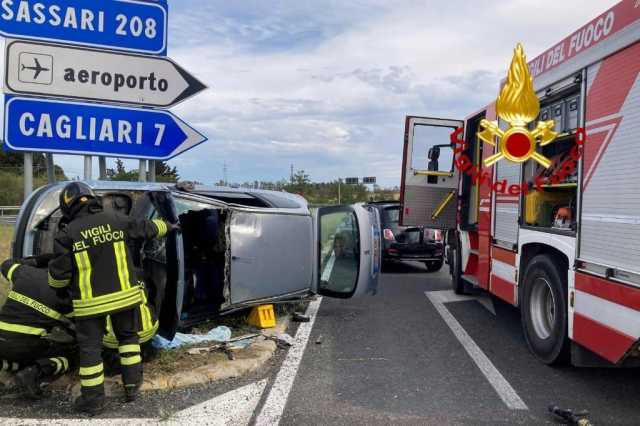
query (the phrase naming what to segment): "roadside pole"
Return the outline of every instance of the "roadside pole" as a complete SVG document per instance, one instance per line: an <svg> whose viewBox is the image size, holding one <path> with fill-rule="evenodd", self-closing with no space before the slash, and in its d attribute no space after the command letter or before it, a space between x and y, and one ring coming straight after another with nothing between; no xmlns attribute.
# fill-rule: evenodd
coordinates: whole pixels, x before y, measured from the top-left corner
<svg viewBox="0 0 640 426"><path fill-rule="evenodd" d="M99 160L99 180L106 180L106 157L100 155Z"/></svg>
<svg viewBox="0 0 640 426"><path fill-rule="evenodd" d="M24 199L26 200L33 191L33 154L30 152L24 152L24 168L23 172L24 176Z"/></svg>
<svg viewBox="0 0 640 426"><path fill-rule="evenodd" d="M141 182L145 182L147 181L146 177L147 171L147 161L145 160L139 160L139 177L138 181Z"/></svg>
<svg viewBox="0 0 640 426"><path fill-rule="evenodd" d="M53 158L53 154L47 152L46 157L46 165L47 171L48 183L55 183L56 179L55 174L55 167Z"/></svg>
<svg viewBox="0 0 640 426"><path fill-rule="evenodd" d="M341 179L338 179L338 204L341 204Z"/></svg>
<svg viewBox="0 0 640 426"><path fill-rule="evenodd" d="M92 156L88 155L84 155L84 180L91 180L92 178Z"/></svg>
<svg viewBox="0 0 640 426"><path fill-rule="evenodd" d="M156 182L156 161L154 160L150 160L148 161L149 165L149 172L148 181L151 182Z"/></svg>

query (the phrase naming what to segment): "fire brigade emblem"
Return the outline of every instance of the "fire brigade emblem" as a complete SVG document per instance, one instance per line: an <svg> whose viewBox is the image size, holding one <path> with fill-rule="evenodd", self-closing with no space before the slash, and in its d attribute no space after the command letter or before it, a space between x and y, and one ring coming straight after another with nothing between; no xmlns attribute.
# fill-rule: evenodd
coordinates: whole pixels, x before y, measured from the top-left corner
<svg viewBox="0 0 640 426"><path fill-rule="evenodd" d="M527 126L539 116L540 104L533 87L533 83L522 45L518 44L515 49L513 58L508 73L507 80L496 101L496 111L498 116L511 126L505 130L501 130L497 121L482 120L480 126L482 130L477 133L479 139L493 146L498 145L498 152L484 160L484 165L488 167L504 158L513 162L522 163L532 158L545 168L551 167L551 160L536 151L537 144L544 146L554 141L559 133L553 131L555 120L539 121L536 128L530 132Z"/></svg>

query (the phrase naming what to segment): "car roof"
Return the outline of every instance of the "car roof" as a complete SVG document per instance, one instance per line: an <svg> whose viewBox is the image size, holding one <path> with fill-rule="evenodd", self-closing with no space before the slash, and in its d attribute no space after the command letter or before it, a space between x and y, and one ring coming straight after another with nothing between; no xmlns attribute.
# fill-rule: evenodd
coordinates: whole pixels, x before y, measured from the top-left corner
<svg viewBox="0 0 640 426"><path fill-rule="evenodd" d="M369 205L382 208L395 207L400 207L400 202L398 201L374 201L376 202L372 202L366 203Z"/></svg>
<svg viewBox="0 0 640 426"><path fill-rule="evenodd" d="M89 180L91 181L82 181L97 191L166 191L188 193L210 197L243 198L257 198L263 202L266 202L274 208L286 209L307 210L307 200L298 195L279 191L263 190L247 188L237 188L218 186L197 185L187 182L182 182L178 184L147 182L111 181ZM57 184L62 186L71 182L61 182Z"/></svg>

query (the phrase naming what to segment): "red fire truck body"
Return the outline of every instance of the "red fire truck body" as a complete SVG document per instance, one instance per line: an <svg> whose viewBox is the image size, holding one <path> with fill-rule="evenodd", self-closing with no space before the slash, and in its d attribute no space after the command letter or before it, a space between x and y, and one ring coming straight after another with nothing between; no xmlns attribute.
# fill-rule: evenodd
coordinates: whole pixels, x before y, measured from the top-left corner
<svg viewBox="0 0 640 426"><path fill-rule="evenodd" d="M554 162L548 170L531 160L520 164L503 159L487 168L482 162L498 149L477 139L481 119L498 120L494 103L460 121L411 116L406 118L402 187L402 225L447 229L447 256L454 292L463 293L480 289L520 308L524 335L530 349L542 361L550 364L570 359L576 365L633 365L639 360L640 323L640 0L623 0L528 63L541 108L538 120L554 120L559 136L555 142L536 149ZM464 143L450 144L449 135L457 128L464 127ZM577 151L576 135L581 127L587 134L583 146ZM503 130L509 124L498 121Z"/></svg>

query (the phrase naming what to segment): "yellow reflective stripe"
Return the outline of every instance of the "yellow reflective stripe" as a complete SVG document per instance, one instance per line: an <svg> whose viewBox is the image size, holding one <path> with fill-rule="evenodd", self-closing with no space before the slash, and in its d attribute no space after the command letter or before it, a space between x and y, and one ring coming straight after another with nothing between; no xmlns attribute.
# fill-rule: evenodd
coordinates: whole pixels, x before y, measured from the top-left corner
<svg viewBox="0 0 640 426"><path fill-rule="evenodd" d="M60 288L69 285L71 280L69 279L56 279L51 276L49 272L48 274L48 282L51 286Z"/></svg>
<svg viewBox="0 0 640 426"><path fill-rule="evenodd" d="M129 307L133 307L141 302L141 297L139 292L135 292L124 298L120 298L110 302L103 303L93 306L77 306L75 300L73 301L74 307L74 312L76 317L81 317L93 315L109 313Z"/></svg>
<svg viewBox="0 0 640 426"><path fill-rule="evenodd" d="M134 355L136 356L128 357L121 357L120 360L120 364L124 366L128 366L136 364L141 363L142 360L140 355Z"/></svg>
<svg viewBox="0 0 640 426"><path fill-rule="evenodd" d="M152 325L151 329L143 330L138 332L139 339L139 343L142 344L147 342L153 338L156 335L159 328L159 322L157 321ZM117 339L113 333L110 333L103 336L103 345L110 349L118 349L119 343Z"/></svg>
<svg viewBox="0 0 640 426"><path fill-rule="evenodd" d="M11 291L8 296L8 298L25 305L31 308L48 317L58 321L62 320L62 315L56 311L37 301L27 296L17 292Z"/></svg>
<svg viewBox="0 0 640 426"><path fill-rule="evenodd" d="M127 353L139 353L140 351L140 345L138 344L129 344L127 345L123 345L118 348L120 354Z"/></svg>
<svg viewBox="0 0 640 426"><path fill-rule="evenodd" d="M42 336L46 336L48 332L44 329L22 325L13 324L0 321L0 330L3 330L17 333L33 335Z"/></svg>
<svg viewBox="0 0 640 426"><path fill-rule="evenodd" d="M16 362L12 362L12 371L16 371L19 370L19 364Z"/></svg>
<svg viewBox="0 0 640 426"><path fill-rule="evenodd" d="M97 386L103 384L104 380L104 376L102 373L100 376L92 379L82 379L80 380L81 386L86 387L90 387Z"/></svg>
<svg viewBox="0 0 640 426"><path fill-rule="evenodd" d="M78 270L79 274L78 284L80 291L81 299L92 299L91 276L91 265L89 257L87 251L75 253L75 257Z"/></svg>
<svg viewBox="0 0 640 426"><path fill-rule="evenodd" d="M9 282L13 284L12 279L13 274L15 271L20 265L21 264L13 264L8 271L7 275L6 277Z"/></svg>
<svg viewBox="0 0 640 426"><path fill-rule="evenodd" d="M125 291L119 291L95 297L85 300L73 300L74 306L83 307L90 307L98 304L107 303L115 300L119 300L133 295L137 295L142 300L141 292L141 288L136 286Z"/></svg>
<svg viewBox="0 0 640 426"><path fill-rule="evenodd" d="M62 368L62 362L57 358L50 358L48 359L56 365L56 368L54 374L59 374Z"/></svg>
<svg viewBox="0 0 640 426"><path fill-rule="evenodd" d="M165 236L168 230L166 224L163 220L158 219L154 219L152 222L156 225L158 232L156 238L161 238Z"/></svg>
<svg viewBox="0 0 640 426"><path fill-rule="evenodd" d="M9 362L6 360L2 360L2 367L1 371L8 371L9 369Z"/></svg>
<svg viewBox="0 0 640 426"><path fill-rule="evenodd" d="M101 363L94 366L88 367L80 367L79 374L82 376L87 376L92 375L103 372L103 364Z"/></svg>
<svg viewBox="0 0 640 426"><path fill-rule="evenodd" d="M61 372L65 372L68 371L69 367L69 362L67 358L65 357L59 357L58 359L62 362L63 366L63 371Z"/></svg>
<svg viewBox="0 0 640 426"><path fill-rule="evenodd" d="M151 313L147 305L145 304L141 304L140 308L142 323L142 330L147 330L153 327L152 323L151 314Z"/></svg>
<svg viewBox="0 0 640 426"><path fill-rule="evenodd" d="M126 247L124 241L120 241L113 244L116 260L119 279L121 288L123 291L128 289L131 287L129 279L129 275L126 252Z"/></svg>

